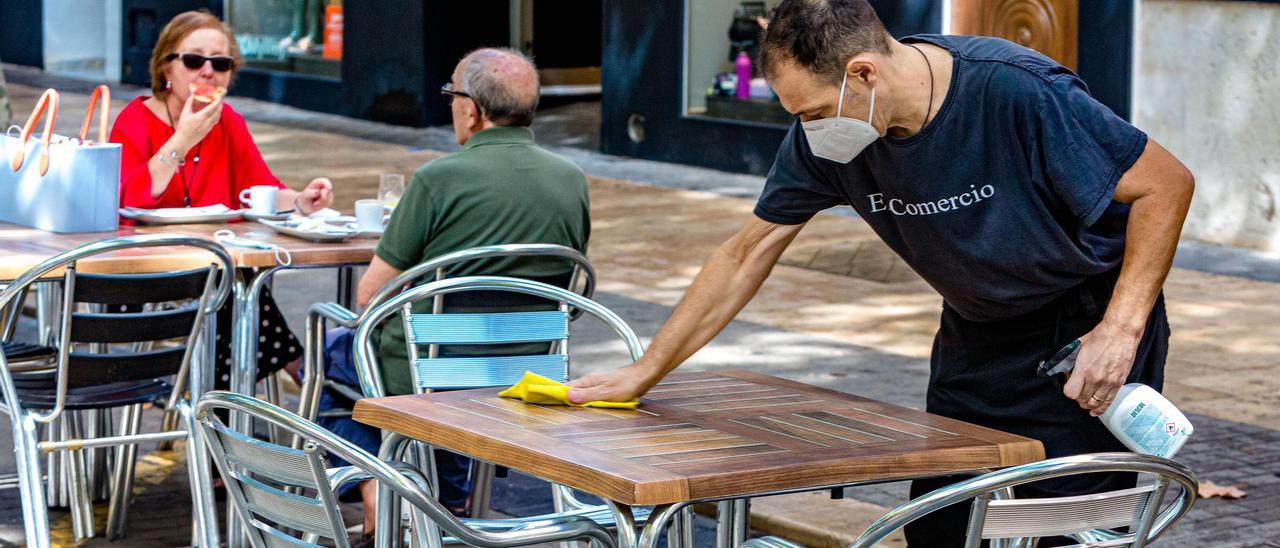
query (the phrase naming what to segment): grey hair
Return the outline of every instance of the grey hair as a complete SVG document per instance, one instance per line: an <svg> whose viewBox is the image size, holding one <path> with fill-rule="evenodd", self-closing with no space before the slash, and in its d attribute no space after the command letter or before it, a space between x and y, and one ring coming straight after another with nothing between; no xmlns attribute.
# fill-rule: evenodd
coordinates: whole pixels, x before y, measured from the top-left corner
<svg viewBox="0 0 1280 548"><path fill-rule="evenodd" d="M519 51L507 48L482 48L474 51L465 56L461 62L462 68L459 78L463 91L470 95L480 109L483 115L497 126L530 126L535 116L539 99L539 83L536 69L532 61Z"/></svg>

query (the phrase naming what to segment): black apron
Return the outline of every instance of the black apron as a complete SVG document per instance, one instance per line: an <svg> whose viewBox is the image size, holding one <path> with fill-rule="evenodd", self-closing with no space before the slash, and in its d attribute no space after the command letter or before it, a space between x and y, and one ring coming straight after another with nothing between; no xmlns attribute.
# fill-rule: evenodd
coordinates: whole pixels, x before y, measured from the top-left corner
<svg viewBox="0 0 1280 548"><path fill-rule="evenodd" d="M968 321L944 303L940 328L934 342L927 398L928 412L1042 441L1048 458L1079 454L1128 450L1096 419L1063 394L1061 376L1049 379L1036 376L1037 365L1072 340L1087 334L1101 321L1119 273L1119 267L1073 288L1047 306L1023 316L988 322ZM1162 294L1152 309L1127 382L1138 382L1161 391L1168 346L1169 328ZM962 546L970 503L964 502L934 513L908 526L905 531L909 546L930 548ZM1078 476L1048 480L1016 489L1017 498L1079 495L1134 487L1137 477L1129 472ZM911 498L967 478L954 476L912 482ZM1058 545L1063 539L1047 539L1040 546Z"/></svg>

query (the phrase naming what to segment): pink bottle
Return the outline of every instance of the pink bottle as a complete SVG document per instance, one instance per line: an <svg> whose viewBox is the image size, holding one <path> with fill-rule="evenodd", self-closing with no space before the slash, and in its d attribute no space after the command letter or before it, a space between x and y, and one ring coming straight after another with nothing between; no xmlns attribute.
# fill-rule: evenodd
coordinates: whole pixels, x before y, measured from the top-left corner
<svg viewBox="0 0 1280 548"><path fill-rule="evenodd" d="M750 81L752 77L752 63L748 54L744 51L740 51L735 61L737 82L736 85L736 98L741 99L748 99L750 96Z"/></svg>

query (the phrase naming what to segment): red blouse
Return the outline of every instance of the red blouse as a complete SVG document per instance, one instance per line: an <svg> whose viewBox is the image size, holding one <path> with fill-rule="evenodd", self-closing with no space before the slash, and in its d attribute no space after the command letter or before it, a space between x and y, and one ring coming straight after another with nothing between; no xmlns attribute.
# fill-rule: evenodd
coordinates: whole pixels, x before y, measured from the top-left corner
<svg viewBox="0 0 1280 548"><path fill-rule="evenodd" d="M146 97L138 97L121 111L113 127L110 140L122 145L120 198L122 207L155 208L185 206L185 196L190 195L190 206L195 207L222 204L234 209L242 208L238 197L242 190L257 185L284 186L270 171L255 144L242 116L224 102L220 119L203 140L187 153L186 162L172 178L164 193L157 199L151 196L152 181L147 164L175 131L143 103Z"/></svg>

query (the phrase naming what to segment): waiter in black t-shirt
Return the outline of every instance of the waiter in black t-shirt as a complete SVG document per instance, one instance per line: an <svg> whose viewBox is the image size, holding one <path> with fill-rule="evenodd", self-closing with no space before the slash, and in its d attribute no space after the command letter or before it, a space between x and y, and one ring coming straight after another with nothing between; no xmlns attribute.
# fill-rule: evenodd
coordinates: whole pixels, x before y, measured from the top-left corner
<svg viewBox="0 0 1280 548"><path fill-rule="evenodd" d="M784 108L799 117L784 140L751 220L711 256L642 359L617 371L590 375L572 383L571 400L625 400L641 395L720 332L753 296L784 250L814 213L847 203L945 299L935 343L927 398L927 411L1041 440L1049 457L1124 449L1095 417L1105 411L1124 382L1141 382L1160 390L1169 332L1161 292L1193 191L1193 175L1170 153L1093 99L1077 75L1030 49L996 38L929 35L893 40L865 0L783 0L776 9L761 44L761 63ZM963 537L967 505L956 505L953 511L907 529L908 541L917 546L950 546ZM1132 486L1133 476L1099 475L1039 483L1023 496L1080 494ZM1075 338L1083 341L1075 372L1065 384L1035 376L1036 364ZM913 484L915 496L942 484L936 481Z"/></svg>

